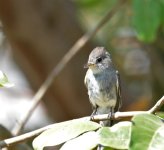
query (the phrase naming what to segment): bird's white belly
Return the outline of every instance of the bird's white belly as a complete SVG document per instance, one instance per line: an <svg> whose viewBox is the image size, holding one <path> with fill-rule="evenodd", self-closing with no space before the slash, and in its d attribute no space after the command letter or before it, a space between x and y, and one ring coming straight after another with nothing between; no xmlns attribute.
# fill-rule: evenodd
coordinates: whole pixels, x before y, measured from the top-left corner
<svg viewBox="0 0 164 150"><path fill-rule="evenodd" d="M107 93L106 95L97 89L96 89L92 91L92 93L89 92L88 95L89 93L90 100L93 105L96 106L96 105L102 107L115 107L116 103L116 98L110 98L110 97ZM94 94L94 96L90 96L92 95L90 94Z"/></svg>
<svg viewBox="0 0 164 150"><path fill-rule="evenodd" d="M89 77L90 81L92 78L92 82L88 83L91 84L91 88L92 89L88 90L88 94L90 98L90 102L94 105L92 106L97 106L95 105L102 107L115 107L116 103L116 94L112 95L109 94L111 93L115 93L116 91L115 92L115 87L113 87L109 90L111 91L107 93L102 90L103 88L102 86L101 88L100 82L99 84L93 75L92 72L89 72Z"/></svg>

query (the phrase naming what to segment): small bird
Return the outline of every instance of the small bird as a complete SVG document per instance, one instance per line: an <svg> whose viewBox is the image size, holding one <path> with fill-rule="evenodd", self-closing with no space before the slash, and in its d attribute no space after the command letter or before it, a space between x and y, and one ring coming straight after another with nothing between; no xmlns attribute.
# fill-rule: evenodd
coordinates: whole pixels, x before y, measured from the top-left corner
<svg viewBox="0 0 164 150"><path fill-rule="evenodd" d="M89 57L88 62L85 66L85 68L88 68L85 78L84 82L88 90L89 99L91 104L93 108L93 114L92 112L91 117L92 119L94 115L99 114L109 114L109 117L112 117L113 113L117 111L118 111L121 106L121 94L120 83L120 79L118 71L114 68L110 55L106 50L104 47L97 47L90 53ZM99 123L103 126L111 126L113 121L111 120L107 120L109 121L102 121Z"/></svg>

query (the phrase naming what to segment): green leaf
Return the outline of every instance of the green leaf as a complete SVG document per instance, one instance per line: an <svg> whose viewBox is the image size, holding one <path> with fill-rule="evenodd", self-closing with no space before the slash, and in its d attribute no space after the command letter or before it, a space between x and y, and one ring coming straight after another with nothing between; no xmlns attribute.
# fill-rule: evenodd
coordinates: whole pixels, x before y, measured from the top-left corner
<svg viewBox="0 0 164 150"><path fill-rule="evenodd" d="M138 149L147 150L156 150L158 149L154 149L154 147L160 147L163 143L163 139L162 136L164 136L164 134L162 135L158 132L162 130L163 133L163 128L164 125L161 120L157 117L153 115L147 114L140 114L142 115L137 115L133 117L132 122L133 120L132 131L130 147L130 150L140 150ZM158 150L162 150L164 149L164 145L163 146L163 148ZM162 129L159 128L161 128L162 126Z"/></svg>
<svg viewBox="0 0 164 150"><path fill-rule="evenodd" d="M161 12L161 19L163 27L164 27L164 0L160 0Z"/></svg>
<svg viewBox="0 0 164 150"><path fill-rule="evenodd" d="M164 112L158 112L155 114L157 117L161 117L159 118L164 119Z"/></svg>
<svg viewBox="0 0 164 150"><path fill-rule="evenodd" d="M11 87L15 84L10 83L6 75L1 71L0 72L0 87L8 87L6 88Z"/></svg>
<svg viewBox="0 0 164 150"><path fill-rule="evenodd" d="M158 0L133 0L133 4L132 2L133 8L133 23L135 27L137 32L137 36L141 41L150 42L154 41L156 37L157 30L161 22L161 8L160 4Z"/></svg>
<svg viewBox="0 0 164 150"><path fill-rule="evenodd" d="M76 2L76 4L77 4L81 7L90 9L94 8L99 9L101 6L103 10L104 9L106 8L104 7L109 7L117 0L109 0L111 1L105 0L102 1L98 0L79 0L74 2Z"/></svg>
<svg viewBox="0 0 164 150"><path fill-rule="evenodd" d="M96 132L92 131L85 133L84 134L80 136L65 143L60 150L90 150L96 147L98 143L98 136Z"/></svg>
<svg viewBox="0 0 164 150"><path fill-rule="evenodd" d="M98 130L99 136L99 144L101 144L101 145L110 147L118 149L128 149L129 147L130 140L131 134L131 122L126 121L124 122L120 122L111 127L105 127L101 128Z"/></svg>
<svg viewBox="0 0 164 150"><path fill-rule="evenodd" d="M101 127L100 126L98 123L97 123L90 121L89 121L82 119L76 119L74 120L68 121L60 123L57 123L53 128L49 129L48 130L44 132L36 138L34 139L33 144L34 149L38 150L42 150L44 147L49 146L53 146L61 144L67 141L76 137L85 132L95 130Z"/></svg>
<svg viewBox="0 0 164 150"><path fill-rule="evenodd" d="M155 133L153 138L152 139L152 140L149 146L148 150L163 150L164 148L164 139L163 141L164 137L164 126L161 126Z"/></svg>
<svg viewBox="0 0 164 150"><path fill-rule="evenodd" d="M108 147L103 147L103 150L115 150L115 149Z"/></svg>

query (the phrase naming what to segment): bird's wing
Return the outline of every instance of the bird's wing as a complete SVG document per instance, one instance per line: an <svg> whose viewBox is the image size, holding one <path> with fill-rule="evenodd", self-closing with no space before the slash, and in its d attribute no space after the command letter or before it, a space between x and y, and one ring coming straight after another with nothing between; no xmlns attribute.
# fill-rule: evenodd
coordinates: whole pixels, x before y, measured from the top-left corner
<svg viewBox="0 0 164 150"><path fill-rule="evenodd" d="M90 82L89 78L87 78L88 74L88 70L84 79L84 83L87 89L88 89L88 82ZM92 115L95 114L96 114L98 106L95 104L94 104L89 100L91 104L93 110L94 110L92 114Z"/></svg>
<svg viewBox="0 0 164 150"><path fill-rule="evenodd" d="M120 76L118 71L116 69L116 91L117 103L118 107L117 105L117 111L121 108L122 104L121 93L121 89Z"/></svg>
<svg viewBox="0 0 164 150"><path fill-rule="evenodd" d="M87 83L88 85L87 80L87 72L86 75L84 79L84 83L87 88L88 88L88 87Z"/></svg>

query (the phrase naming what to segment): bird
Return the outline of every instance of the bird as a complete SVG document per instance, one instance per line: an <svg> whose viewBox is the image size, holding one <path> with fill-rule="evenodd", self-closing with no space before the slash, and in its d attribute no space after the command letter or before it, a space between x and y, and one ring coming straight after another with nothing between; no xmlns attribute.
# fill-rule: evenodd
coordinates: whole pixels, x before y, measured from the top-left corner
<svg viewBox="0 0 164 150"><path fill-rule="evenodd" d="M120 79L119 73L115 68L112 61L111 57L108 51L103 47L97 47L93 49L89 55L88 61L86 65L83 67L88 68L88 69L85 76L84 82L88 90L89 100L91 104L93 109L93 113L91 115L91 121L94 116L95 115L104 114L108 114L110 119L111 117L112 119L112 115L119 110L122 104L121 98L121 94ZM104 121L100 121L101 126L112 126L113 124L113 120L109 119L111 120Z"/></svg>

